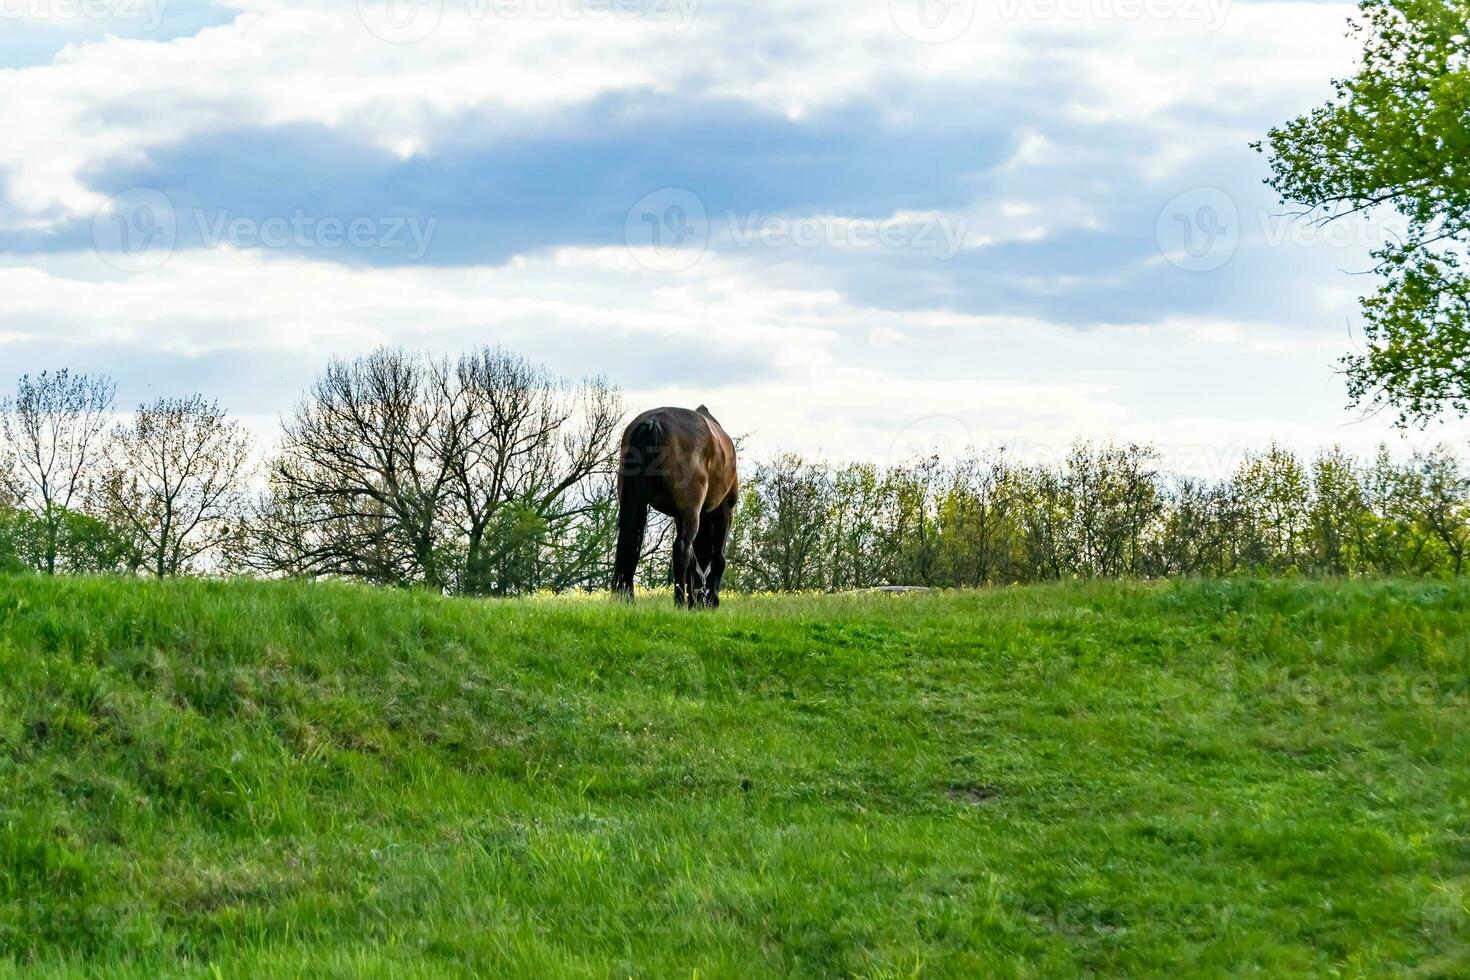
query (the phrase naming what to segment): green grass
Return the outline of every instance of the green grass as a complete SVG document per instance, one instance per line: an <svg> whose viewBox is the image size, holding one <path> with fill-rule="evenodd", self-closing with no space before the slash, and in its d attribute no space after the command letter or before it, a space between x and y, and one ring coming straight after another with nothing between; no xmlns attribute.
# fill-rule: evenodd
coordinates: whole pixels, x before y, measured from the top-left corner
<svg viewBox="0 0 1470 980"><path fill-rule="evenodd" d="M960 594L738 598L714 614L682 614L649 597L632 609L599 599L477 602L323 585L0 578L0 974L416 976L1054 976L1079 974L1470 975L1470 584L1257 582L1055 586Z"/></svg>

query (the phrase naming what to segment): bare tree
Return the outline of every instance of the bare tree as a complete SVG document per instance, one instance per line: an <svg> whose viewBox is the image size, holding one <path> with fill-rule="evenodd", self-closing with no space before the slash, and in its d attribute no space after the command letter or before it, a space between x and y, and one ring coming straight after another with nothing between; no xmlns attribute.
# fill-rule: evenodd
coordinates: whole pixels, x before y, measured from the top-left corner
<svg viewBox="0 0 1470 980"><path fill-rule="evenodd" d="M164 398L139 407L129 422L116 426L107 449L108 468L98 488L97 509L133 542L140 566L161 579L193 569L198 560L225 545L242 513L251 446L250 435L213 402L195 395L185 398Z"/></svg>
<svg viewBox="0 0 1470 980"><path fill-rule="evenodd" d="M278 539L298 538L306 550L292 562L320 574L351 576L385 584L422 584L443 591L449 578L441 568L444 542L436 538L448 500L449 472L444 463L446 447L444 388L433 381L437 366L399 350L382 349L351 363L335 359L302 399L293 417L286 422L280 452L271 469L275 503L272 518L297 524L294 530L276 534Z"/></svg>
<svg viewBox="0 0 1470 980"><path fill-rule="evenodd" d="M488 347L451 362L386 348L353 362L333 361L288 421L259 523L256 561L275 570L355 577L386 584L422 586L456 594L502 594L543 587L570 589L595 572L589 557L604 550L608 499L596 481L612 471L612 439L622 412L619 391L600 378L573 385L503 350Z"/></svg>
<svg viewBox="0 0 1470 980"><path fill-rule="evenodd" d="M222 543L222 565L235 573L260 573L297 578L309 577L313 570L305 558L309 549L309 521L300 506L301 501L292 499L283 494L277 486L272 485L254 495L245 505L245 515L235 534Z"/></svg>
<svg viewBox="0 0 1470 980"><path fill-rule="evenodd" d="M460 357L442 395L454 437L445 447L458 530L464 542L463 580L460 591L470 594L499 594L509 591L510 580L526 575L506 575L511 550L526 550L525 534L491 533L507 524L499 519L507 507L517 508L521 529L541 527L544 541L564 541L570 529L586 530L587 519L606 515L606 497L588 485L591 478L612 472L612 442L622 412L620 393L603 378L589 379L574 387L502 348L488 348ZM579 551L589 545L601 550L595 535L578 534ZM556 581L545 584L564 588L581 582Z"/></svg>
<svg viewBox="0 0 1470 980"><path fill-rule="evenodd" d="M115 397L115 383L103 376L73 375L64 369L54 373L44 372L34 378L24 374L19 380L15 396L0 402L0 425L5 461L4 477L16 506L32 515L40 524L42 536L38 569L51 575L57 572L58 539L68 514L84 497L90 472L99 454Z"/></svg>

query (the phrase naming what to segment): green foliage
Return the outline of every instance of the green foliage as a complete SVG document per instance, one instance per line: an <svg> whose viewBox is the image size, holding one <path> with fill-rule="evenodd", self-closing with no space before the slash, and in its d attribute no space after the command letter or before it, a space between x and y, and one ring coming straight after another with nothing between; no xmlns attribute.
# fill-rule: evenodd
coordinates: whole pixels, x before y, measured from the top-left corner
<svg viewBox="0 0 1470 980"><path fill-rule="evenodd" d="M771 462L757 465L742 498L732 548L740 564L731 585L762 591L804 591L825 586L824 561L830 549L826 534L836 501L833 478L825 468L793 454L784 454ZM845 528L833 528L840 535Z"/></svg>
<svg viewBox="0 0 1470 980"><path fill-rule="evenodd" d="M1354 405L1394 408L1401 424L1424 423L1449 408L1463 415L1470 410L1470 283L1461 264L1470 234L1470 36L1470 3L1465 0L1365 0L1351 33L1364 44L1358 74L1335 83L1331 101L1270 132L1271 186L1286 200L1300 203L1325 221L1367 217L1376 208L1393 209L1408 220L1407 234L1374 252L1383 279L1376 293L1363 299L1366 348L1343 359Z"/></svg>
<svg viewBox="0 0 1470 980"><path fill-rule="evenodd" d="M55 526L55 571L65 574L96 574L130 570L134 563L134 550L120 533L103 521L85 514L57 508L53 511L52 522ZM0 569L46 571L52 537L46 521L28 512L0 507Z"/></svg>
<svg viewBox="0 0 1470 980"><path fill-rule="evenodd" d="M1311 552L1308 545L1311 487L1306 469L1292 451L1273 444L1266 452L1249 457L1238 470L1235 481L1239 498L1246 506L1247 527L1242 538L1242 561L1249 568L1279 572L1300 570Z"/></svg>
<svg viewBox="0 0 1470 980"><path fill-rule="evenodd" d="M505 351L483 351L451 363L385 349L352 364L334 363L287 426L296 449L281 456L253 506L244 503L245 435L216 405L197 396L142 405L130 425L106 428L111 382L59 374L21 383L19 395L2 407L9 473L0 473L0 508L0 568L84 574L145 570L156 575L256 572L272 577L344 579L470 597L604 590L609 582L618 511L610 447L619 419L617 390L598 378L572 389ZM797 592L850 590L892 584L958 587L1065 580L1270 573L1320 575L1461 575L1470 546L1470 470L1446 448L1396 461L1385 451L1366 466L1336 448L1306 462L1279 445L1249 456L1224 480L1180 480L1163 473L1159 453L1150 446L1083 441L1056 465L1020 463L1003 451L946 461L923 457L884 467L868 463L832 464L790 453L743 463L741 497L727 550L729 590ZM639 584L656 589L669 581L670 522L655 515L649 524ZM66 495L52 494L53 446L90 446L68 456ZM81 513L57 502L76 497Z"/></svg>
<svg viewBox="0 0 1470 980"><path fill-rule="evenodd" d="M502 506L489 521L481 547L476 550L474 565L466 561L467 577L462 593L504 596L527 590L527 585L537 580L538 560L547 545L547 524L543 516L530 507L516 501Z"/></svg>
<svg viewBox="0 0 1470 980"><path fill-rule="evenodd" d="M1159 471L1157 453L1149 447L1078 443L1058 467L1017 464L1003 452L961 459L949 465L930 458L883 469L867 464L832 466L788 454L749 473L730 548L733 587L761 591L837 590L895 584L959 587L1068 579L1252 574L1366 575L1460 575L1470 543L1470 473L1459 458L1443 448L1396 462L1384 451L1367 466L1334 447L1308 462L1278 444L1245 457L1228 478L1218 481L1170 478Z"/></svg>
<svg viewBox="0 0 1470 980"><path fill-rule="evenodd" d="M323 584L25 578L0 578L0 974L143 976L930 976L1387 975L1464 976L1470 969L1470 853L1464 846L1462 802L1470 795L1470 734L1464 724L1470 668L1470 584L1234 580L1145 585L1100 583L908 596L734 597L716 613L691 615L652 601L628 607L603 599L454 601L418 592Z"/></svg>

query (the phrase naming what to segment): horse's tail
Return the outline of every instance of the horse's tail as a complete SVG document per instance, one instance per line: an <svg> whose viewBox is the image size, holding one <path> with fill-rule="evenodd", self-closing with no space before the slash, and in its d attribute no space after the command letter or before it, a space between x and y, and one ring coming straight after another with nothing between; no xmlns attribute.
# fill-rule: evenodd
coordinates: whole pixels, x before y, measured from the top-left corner
<svg viewBox="0 0 1470 980"><path fill-rule="evenodd" d="M631 595L636 568L641 554L650 498L647 477L661 456L664 433L662 423L655 417L649 417L629 431L627 447L622 460L619 482L618 534L614 564L613 591Z"/></svg>
<svg viewBox="0 0 1470 980"><path fill-rule="evenodd" d="M664 438L664 428L660 420L655 416L650 416L637 424L629 434L627 451L622 462L622 471L625 485L630 477L642 477L657 469L655 465L661 457Z"/></svg>

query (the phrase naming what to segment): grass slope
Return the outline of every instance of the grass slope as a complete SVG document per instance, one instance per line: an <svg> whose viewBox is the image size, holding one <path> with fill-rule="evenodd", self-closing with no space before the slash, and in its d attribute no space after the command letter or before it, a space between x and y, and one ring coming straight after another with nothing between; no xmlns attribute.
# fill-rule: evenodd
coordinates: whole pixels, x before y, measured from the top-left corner
<svg viewBox="0 0 1470 980"><path fill-rule="evenodd" d="M631 610L600 599L472 602L337 586L0 578L0 972L167 974L741 976L758 974L912 976L1200 973L1466 975L1470 853L1467 691L1470 585L1265 582L1059 586L944 595L735 598L715 614L685 615L647 599Z"/></svg>

